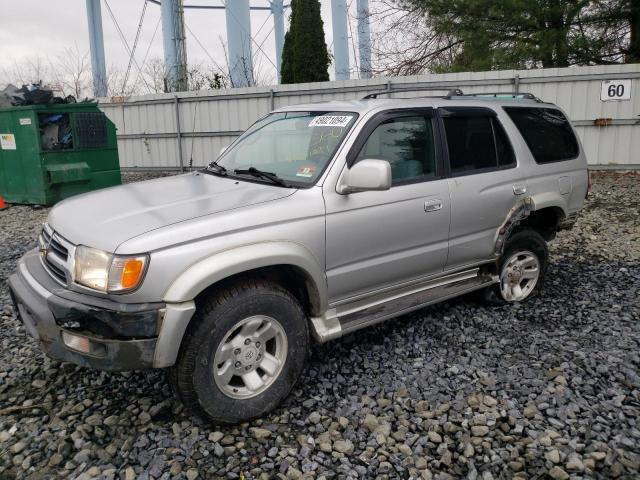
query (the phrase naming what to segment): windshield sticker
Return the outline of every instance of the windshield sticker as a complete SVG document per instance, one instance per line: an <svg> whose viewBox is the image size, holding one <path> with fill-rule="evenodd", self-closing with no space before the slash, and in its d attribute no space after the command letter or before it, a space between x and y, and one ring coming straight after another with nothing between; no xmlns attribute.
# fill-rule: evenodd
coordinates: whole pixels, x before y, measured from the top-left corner
<svg viewBox="0 0 640 480"><path fill-rule="evenodd" d="M313 118L309 124L309 127L346 127L351 120L353 116L345 115L321 115Z"/></svg>
<svg viewBox="0 0 640 480"><path fill-rule="evenodd" d="M300 177L311 178L315 174L316 168L315 166L305 166L307 167L302 167L297 170L296 176Z"/></svg>

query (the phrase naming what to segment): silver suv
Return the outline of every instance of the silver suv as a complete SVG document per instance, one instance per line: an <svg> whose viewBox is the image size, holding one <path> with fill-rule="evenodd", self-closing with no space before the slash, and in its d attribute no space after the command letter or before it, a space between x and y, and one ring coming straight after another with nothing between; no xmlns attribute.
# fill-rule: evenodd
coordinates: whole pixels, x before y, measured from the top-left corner
<svg viewBox="0 0 640 480"><path fill-rule="evenodd" d="M376 99L320 103L282 108L260 119L205 169L186 174L111 188L67 199L51 210L36 248L24 255L10 281L12 296L25 327L51 358L105 370L168 368L168 377L179 398L194 411L218 423L236 423L263 415L287 396L304 367L312 338L322 343L427 305L478 290L488 301L519 302L530 297L543 276L548 260L547 244L559 229L571 227L586 195L589 183L584 153L565 115L555 106L524 95L465 96L458 94L442 98Z"/></svg>

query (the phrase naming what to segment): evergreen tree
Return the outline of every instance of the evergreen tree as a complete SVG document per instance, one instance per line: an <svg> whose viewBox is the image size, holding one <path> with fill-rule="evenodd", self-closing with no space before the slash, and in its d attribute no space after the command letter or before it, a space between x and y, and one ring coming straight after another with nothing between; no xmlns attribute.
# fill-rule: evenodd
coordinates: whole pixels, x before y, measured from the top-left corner
<svg viewBox="0 0 640 480"><path fill-rule="evenodd" d="M633 63L640 62L640 1L636 0L627 0L623 2L622 15L629 23L630 34L629 35L630 40L628 48L626 52L626 63Z"/></svg>
<svg viewBox="0 0 640 480"><path fill-rule="evenodd" d="M452 63L446 70L480 70L543 67L565 67L576 64L606 64L624 61L638 61L636 55L640 54L640 44L637 33L640 0L509 0L399 0L400 4L422 15L427 25L434 31L453 40Z"/></svg>
<svg viewBox="0 0 640 480"><path fill-rule="evenodd" d="M292 12L290 20L290 27L285 37L282 56L281 77L282 83L298 83L322 81L329 81L328 67L330 63L330 58L324 36L323 23L320 12L320 4L318 0L292 0L291 4Z"/></svg>

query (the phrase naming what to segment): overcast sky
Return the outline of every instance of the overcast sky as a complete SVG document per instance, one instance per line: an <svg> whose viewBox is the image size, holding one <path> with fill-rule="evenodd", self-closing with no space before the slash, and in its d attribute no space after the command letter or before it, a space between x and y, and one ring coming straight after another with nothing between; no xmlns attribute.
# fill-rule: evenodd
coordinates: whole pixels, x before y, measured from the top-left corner
<svg viewBox="0 0 640 480"><path fill-rule="evenodd" d="M40 56L47 61L61 54L65 48L77 46L81 52L89 52L85 0L20 0L13 2L4 2L0 19L0 66L6 68L15 63ZM207 54L193 36L197 37L214 60L221 65L226 64L221 42L226 42L225 13L221 10L201 10L187 9L184 14L187 28L187 55L189 63L212 63ZM253 10L251 17L253 35L258 44L262 44L263 53L253 44L254 62L257 66L257 74L267 79L275 79L275 50L272 19L269 12ZM161 25L157 30L155 38L151 41L160 17L160 6L149 2L146 12L136 53L136 59L140 65L149 47L149 58L163 57ZM101 5L107 68L114 67L125 71L129 58L104 1ZM116 20L123 32L128 44L132 46L145 0L107 0ZM321 0L326 42L332 45L330 0ZM185 5L194 4L222 5L221 0L184 0ZM268 0L251 0L252 6L268 6ZM355 1L352 7L355 16ZM332 78L334 73L332 67L330 71ZM288 10L285 15L288 20Z"/></svg>

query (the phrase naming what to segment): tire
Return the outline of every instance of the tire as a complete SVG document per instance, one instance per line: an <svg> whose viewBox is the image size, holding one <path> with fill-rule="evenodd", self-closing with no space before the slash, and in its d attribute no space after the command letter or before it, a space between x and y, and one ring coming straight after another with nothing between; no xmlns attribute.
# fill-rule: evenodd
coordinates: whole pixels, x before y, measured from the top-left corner
<svg viewBox="0 0 640 480"><path fill-rule="evenodd" d="M217 291L198 308L183 339L176 364L168 370L168 379L174 391L186 407L194 413L217 424L235 424L259 417L274 409L290 392L303 370L309 352L309 337L306 317L299 303L289 292L276 284L263 281L242 281Z"/></svg>
<svg viewBox="0 0 640 480"><path fill-rule="evenodd" d="M524 228L515 231L507 240L503 254L498 263L498 274L500 278L500 283L487 288L482 291L483 299L489 303L497 304L526 301L535 294L536 288L540 285L548 266L549 256L547 243L537 231L529 228ZM515 288L516 284L519 284L520 292Z"/></svg>

